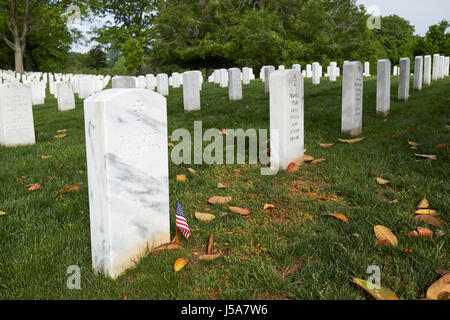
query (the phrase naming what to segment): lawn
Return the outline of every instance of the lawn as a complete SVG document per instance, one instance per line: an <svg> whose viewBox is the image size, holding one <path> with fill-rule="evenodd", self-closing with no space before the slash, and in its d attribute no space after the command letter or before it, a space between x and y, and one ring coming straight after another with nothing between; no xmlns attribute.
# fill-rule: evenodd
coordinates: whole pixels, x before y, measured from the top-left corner
<svg viewBox="0 0 450 320"><path fill-rule="evenodd" d="M450 208L450 147L436 148L438 144L450 141L450 77L434 83L420 92L412 92L408 102L396 102L398 78L393 77L391 113L387 119L376 117L376 76L364 81L363 141L352 144L340 143L337 138L349 138L340 134L342 79L332 84L324 78L319 86L313 86L310 79L305 79L305 142L306 154L327 160L317 164L305 164L293 173L283 171L274 176L260 176L260 165L177 165L169 162L171 218L171 235L175 235L175 202L180 200L193 233L189 242L182 238L183 249L150 254L116 280L95 274L91 267L88 191L82 99L77 101L77 109L63 113L57 112L57 101L48 93L45 105L33 107L37 145L15 148L0 148L0 210L7 213L0 217L0 299L363 299L373 299L351 281L351 277L367 279L366 268L375 264L381 269L381 284L395 292L400 299L424 298L428 287L440 277L436 269L450 269L448 234L446 229L438 228L413 219L417 204L426 196L432 208L438 210L440 219L448 223ZM168 100L169 136L177 127L193 131L195 121L203 121L203 129L269 129L269 96L264 94L264 84L257 80L244 87L244 100L228 102L228 90L213 84L205 84L201 93L202 111L185 113L183 107L182 89L170 89ZM399 243L397 247L375 247L374 225L385 225L396 235ZM250 208L253 213L246 218L230 211L226 205L209 205L206 200L215 195L232 197L231 205ZM81 290L69 290L66 285L70 265L81 266ZM204 252L211 232L214 236L213 252L223 252L223 257L210 262L199 261L198 256ZM407 235L419 226L428 227L436 233L431 240ZM194 218L194 211L214 214L217 218L208 224ZM182 257L190 261L180 272L174 273L174 261ZM80 190L60 195L59 191L78 183ZM415 157L414 153L437 155L437 161ZM341 213L348 217L349 224L326 214ZM274 212L263 212L265 202L276 205ZM310 193L337 199L333 201L315 199ZM389 185L381 185L376 182L377 176L391 181ZM40 190L28 191L27 185L41 183ZM419 144L418 150L410 150L409 140ZM176 181L178 174L186 174L187 182ZM61 139L55 138L64 128L68 136ZM219 181L229 187L224 190L216 189ZM319 143L335 143L333 147L323 148ZM196 169L197 175L190 174L188 168Z"/></svg>

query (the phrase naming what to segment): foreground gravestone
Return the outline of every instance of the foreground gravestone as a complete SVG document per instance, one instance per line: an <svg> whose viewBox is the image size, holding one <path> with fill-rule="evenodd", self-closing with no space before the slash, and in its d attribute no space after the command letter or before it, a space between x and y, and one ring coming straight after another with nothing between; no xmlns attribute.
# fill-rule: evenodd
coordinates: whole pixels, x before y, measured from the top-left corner
<svg viewBox="0 0 450 320"><path fill-rule="evenodd" d="M408 58L403 58L401 59L400 60L400 74L398 92L398 100L403 101L407 101L409 97L410 81L410 59Z"/></svg>
<svg viewBox="0 0 450 320"><path fill-rule="evenodd" d="M271 168L276 169L282 169L286 170L291 162L299 164L303 163L304 152L304 79L301 73L295 69L275 71L270 75L270 107L271 153L270 157L271 161Z"/></svg>
<svg viewBox="0 0 450 320"><path fill-rule="evenodd" d="M390 109L390 103L391 81L391 62L385 59L378 61L377 72L377 100L376 109L377 115L384 116L388 116Z"/></svg>
<svg viewBox="0 0 450 320"><path fill-rule="evenodd" d="M352 136L360 135L362 131L363 86L363 67L360 61L355 62L348 62L344 64L343 71L343 82L342 105L341 132L345 134L354 135Z"/></svg>
<svg viewBox="0 0 450 320"><path fill-rule="evenodd" d="M423 81L424 85L430 86L431 84L431 57L430 55L426 55L424 58L424 70Z"/></svg>
<svg viewBox="0 0 450 320"><path fill-rule="evenodd" d="M31 89L28 85L10 83L8 84L0 85L0 145L9 147L35 144L35 137L32 104Z"/></svg>
<svg viewBox="0 0 450 320"><path fill-rule="evenodd" d="M275 67L273 66L265 66L264 69L265 88L265 93L269 93L270 91L270 77L271 73L275 72Z"/></svg>
<svg viewBox="0 0 450 320"><path fill-rule="evenodd" d="M191 111L200 110L201 107L200 102L200 92L198 82L198 74L194 71L188 71L183 73L183 91L184 111Z"/></svg>
<svg viewBox="0 0 450 320"><path fill-rule="evenodd" d="M242 87L241 77L241 73L239 68L231 68L228 70L229 84L229 100L232 101L242 100L243 96Z"/></svg>
<svg viewBox="0 0 450 320"><path fill-rule="evenodd" d="M432 81L435 81L439 79L439 75L440 65L439 67L440 59L440 55L438 54L434 54L433 59L432 76Z"/></svg>
<svg viewBox="0 0 450 320"><path fill-rule="evenodd" d="M131 76L117 76L112 78L112 88L136 88L136 78Z"/></svg>
<svg viewBox="0 0 450 320"><path fill-rule="evenodd" d="M169 216L167 121L166 100L163 96L150 90L140 89L110 89L99 93L84 101L86 146L88 175L90 219L92 261L94 270L114 278L118 277L122 272L131 267L151 248L170 241Z"/></svg>
<svg viewBox="0 0 450 320"><path fill-rule="evenodd" d="M416 56L415 59L414 76L413 89L416 90L421 91L422 87L423 79L423 57L421 56Z"/></svg>
<svg viewBox="0 0 450 320"><path fill-rule="evenodd" d="M75 109L75 101L73 89L72 90L72 85L68 82L61 82L56 85L57 98L58 108L59 111L66 111Z"/></svg>

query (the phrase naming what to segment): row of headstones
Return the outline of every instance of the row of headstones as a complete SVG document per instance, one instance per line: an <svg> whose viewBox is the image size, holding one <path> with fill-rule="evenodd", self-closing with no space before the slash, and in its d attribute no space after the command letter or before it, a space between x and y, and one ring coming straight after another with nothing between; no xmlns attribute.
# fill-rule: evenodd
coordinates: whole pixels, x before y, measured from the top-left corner
<svg viewBox="0 0 450 320"><path fill-rule="evenodd" d="M0 76L3 84L0 85L0 145L9 147L13 146L28 145L35 144L35 133L32 106L45 103L47 84L49 85L50 93L54 95L57 100L59 111L66 111L75 109L75 100L74 93L78 93L80 98L86 98L104 89L108 84L110 77L81 75L70 75L39 73L34 73L16 74L11 71L0 71Z"/></svg>

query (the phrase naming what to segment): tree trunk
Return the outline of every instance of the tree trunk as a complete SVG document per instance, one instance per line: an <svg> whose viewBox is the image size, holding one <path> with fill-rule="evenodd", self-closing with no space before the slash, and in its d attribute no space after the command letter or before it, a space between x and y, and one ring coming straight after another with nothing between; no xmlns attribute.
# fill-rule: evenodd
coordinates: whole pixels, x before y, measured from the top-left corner
<svg viewBox="0 0 450 320"><path fill-rule="evenodd" d="M15 71L22 74L24 73L23 58L23 54L22 47L19 42L18 44L16 41L14 50L15 52Z"/></svg>

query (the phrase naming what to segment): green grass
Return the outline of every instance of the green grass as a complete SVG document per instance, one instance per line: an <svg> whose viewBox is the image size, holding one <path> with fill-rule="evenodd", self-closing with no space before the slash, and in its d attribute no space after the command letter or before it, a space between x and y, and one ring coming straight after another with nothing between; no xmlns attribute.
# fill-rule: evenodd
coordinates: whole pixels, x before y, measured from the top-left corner
<svg viewBox="0 0 450 320"><path fill-rule="evenodd" d="M431 239L419 239L407 236L408 232L423 224L412 219L415 206L426 195L434 209L439 210L441 219L447 222L450 210L449 165L449 148L436 149L437 144L449 141L450 107L450 78L436 82L419 92L413 92L408 102L397 102L397 78L393 78L391 115L386 120L376 116L376 77L365 79L364 94L363 141L350 145L339 143L341 108L341 82L331 83L324 79L320 86L312 86L310 78L305 80L305 146L309 155L328 160L319 164L303 166L293 174L283 171L274 176L260 176L260 165L170 165L171 234L175 234L174 213L175 200L181 201L193 234L189 243L182 239L183 250L149 255L115 281L95 274L91 268L88 197L82 100L77 100L76 110L58 113L56 100L49 95L45 105L33 107L37 145L17 148L0 148L0 210L8 213L0 218L0 299L123 299L124 295L129 299L373 299L349 280L351 276L367 279L366 268L373 263L381 267L381 284L391 289L402 299L424 298L427 288L439 277L435 269L449 269L448 236L445 230ZM207 83L202 90L202 111L183 113L182 89L172 89L168 98L169 134L179 127L193 131L194 120L203 120L203 129L269 128L269 101L260 80L244 87L244 101L228 102L228 91ZM233 196L231 204L252 209L252 216L244 218L232 212L221 218L221 212L227 212L227 206L208 206L207 199L214 195ZM398 236L398 248L374 248L374 224L384 224ZM199 262L196 253L203 253L210 233L214 233L214 249L225 254L223 258L210 262ZM66 269L71 265L81 266L81 290L68 290ZM208 225L194 218L194 211L213 213L218 217ZM308 197L308 191L339 198L338 202L327 202ZM173 272L174 261L181 257L189 258L190 263L178 273ZM58 191L83 181L79 192L57 195ZM336 212L346 214L350 224L322 215ZM437 155L437 161L416 159L413 152ZM67 129L67 139L54 139L58 129ZM378 186L375 176L391 180L390 186ZM277 205L274 213L264 213L265 202ZM41 190L30 192L25 185L41 183ZM188 182L176 182L176 174L187 174ZM420 143L417 151L409 150L408 141ZM337 143L332 148L320 148L319 143ZM217 190L218 181L228 185L228 190ZM188 166L197 170L198 176L193 176L187 170ZM241 176L234 175L233 170L240 170ZM405 248L412 250L412 254L404 253ZM284 277L289 268L295 271ZM24 181L17 181L15 177L25 177ZM40 155L53 155L43 160Z"/></svg>

